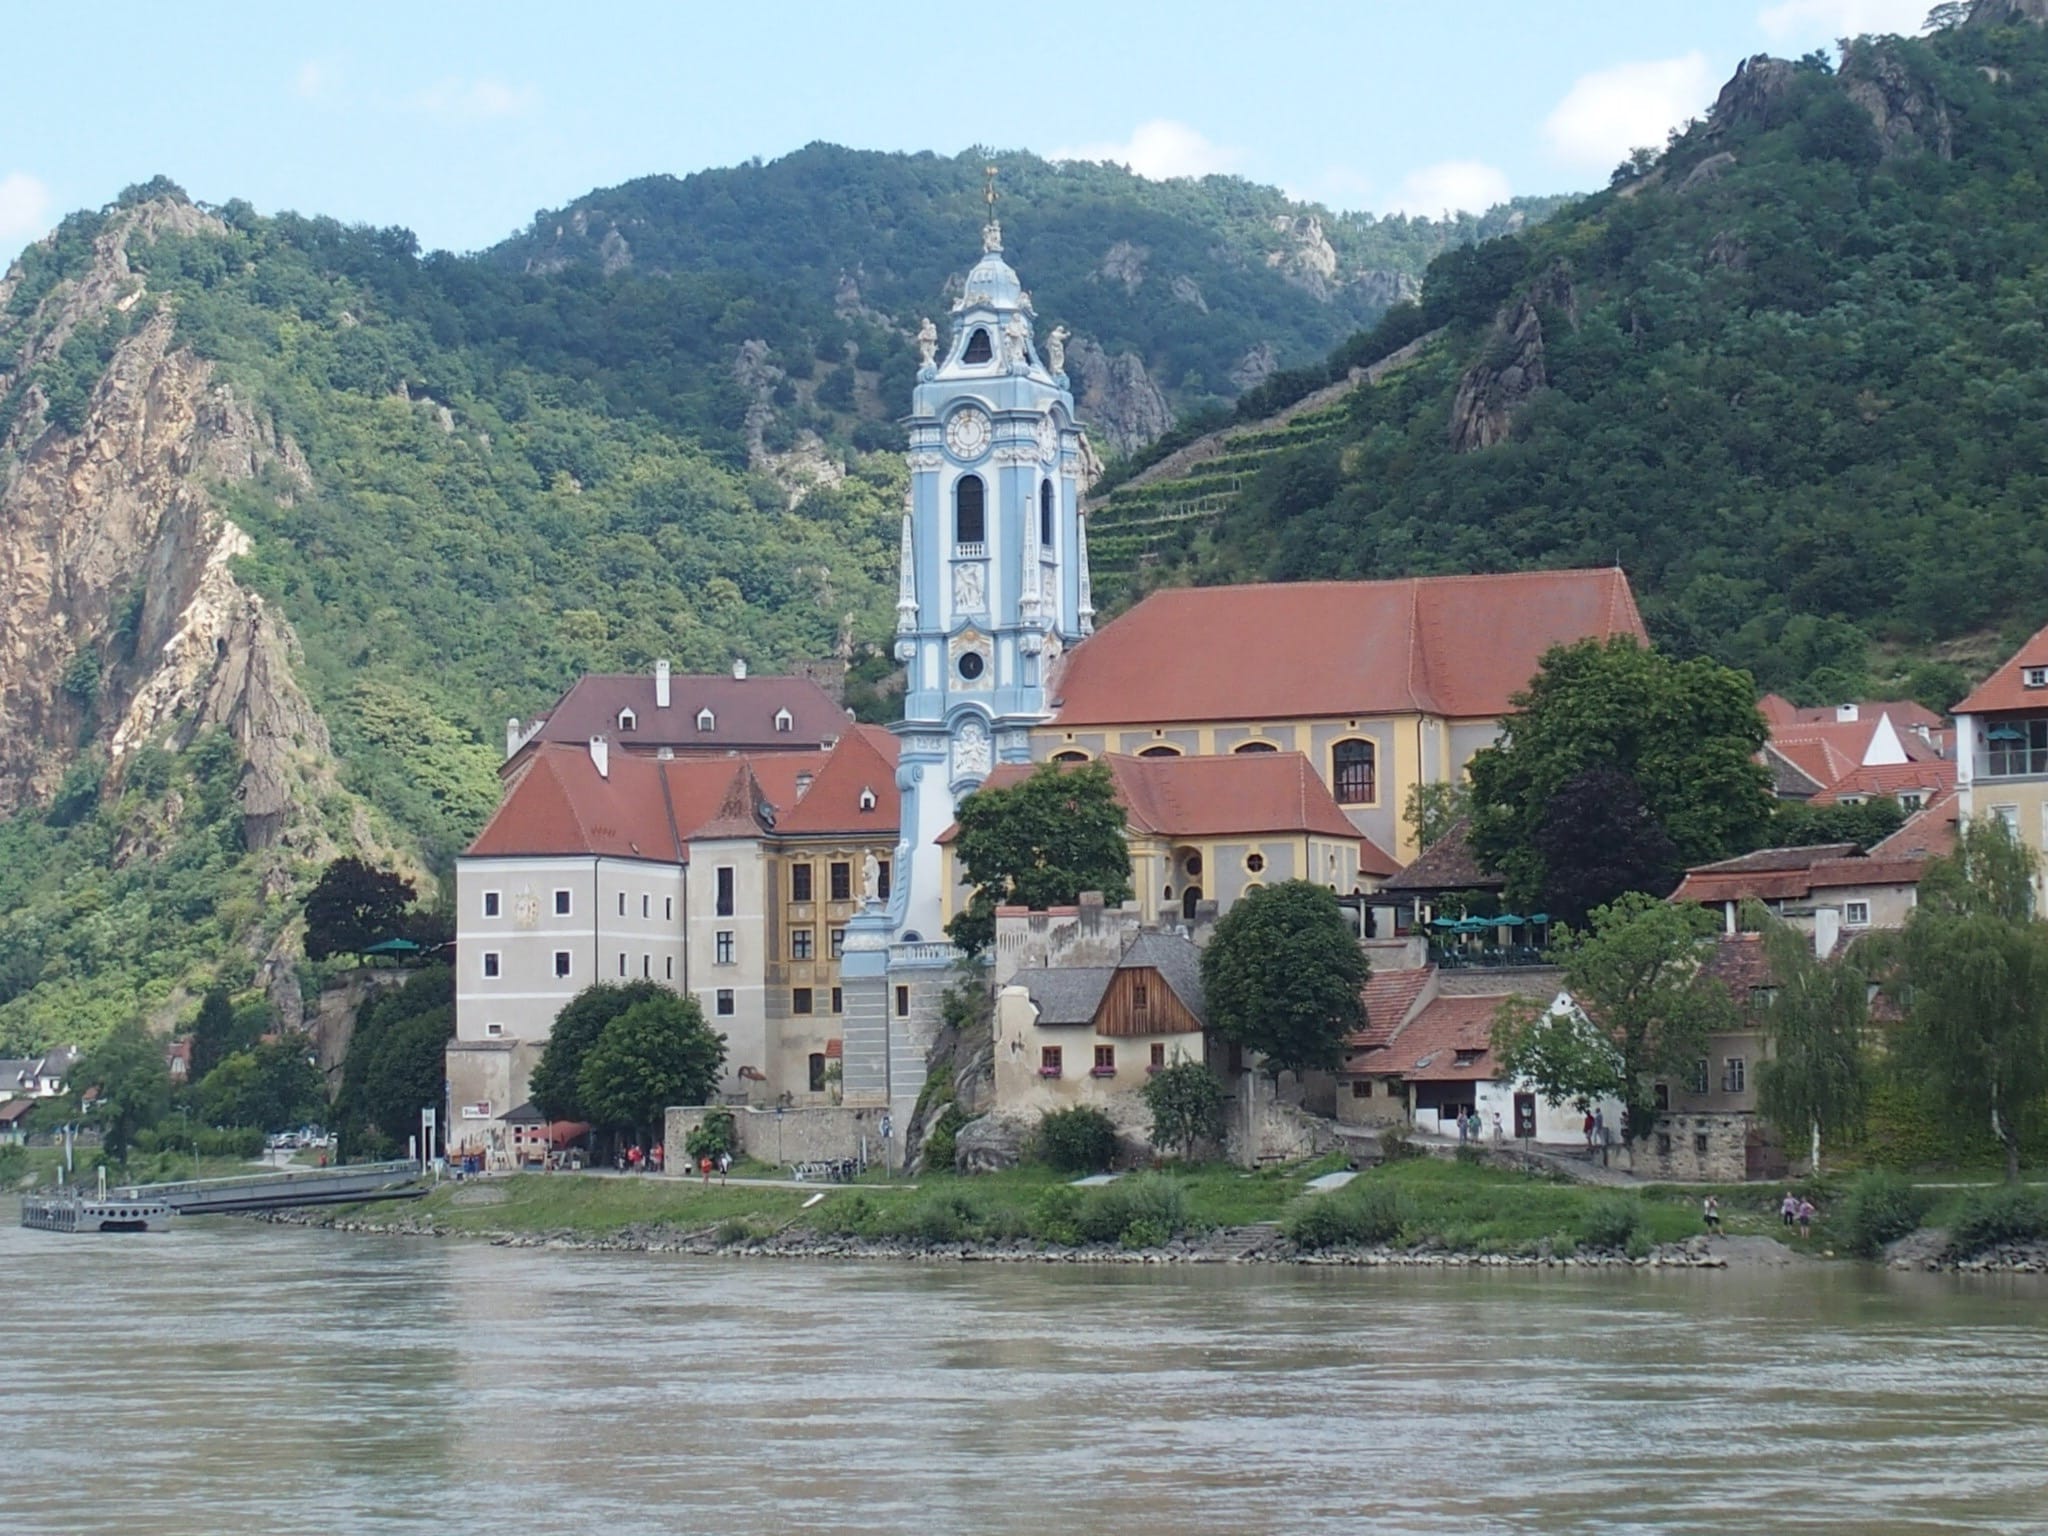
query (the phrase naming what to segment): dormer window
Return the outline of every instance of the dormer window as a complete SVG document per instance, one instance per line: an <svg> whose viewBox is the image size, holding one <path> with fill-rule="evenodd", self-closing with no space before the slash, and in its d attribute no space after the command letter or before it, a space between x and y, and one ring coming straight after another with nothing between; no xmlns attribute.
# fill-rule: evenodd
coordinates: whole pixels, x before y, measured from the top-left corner
<svg viewBox="0 0 2048 1536"><path fill-rule="evenodd" d="M634 731L637 727L637 717L632 709L621 709L617 717L617 728L621 731Z"/></svg>
<svg viewBox="0 0 2048 1536"><path fill-rule="evenodd" d="M971 334L963 354L963 362L967 364L979 364L989 362L993 356L992 340L989 331L985 328L976 328Z"/></svg>
<svg viewBox="0 0 2048 1536"><path fill-rule="evenodd" d="M2048 688L2048 666L2034 666L2023 668L2023 685L2028 688Z"/></svg>
<svg viewBox="0 0 2048 1536"><path fill-rule="evenodd" d="M858 808L863 813L875 811L877 804L877 797L871 787L864 786L858 798Z"/></svg>
<svg viewBox="0 0 2048 1536"><path fill-rule="evenodd" d="M786 708L778 710L774 718L774 728L777 733L790 733L793 729L793 714Z"/></svg>
<svg viewBox="0 0 2048 1536"><path fill-rule="evenodd" d="M706 707L700 709L696 717L696 726L699 731L712 731L715 727L715 714L710 708Z"/></svg>

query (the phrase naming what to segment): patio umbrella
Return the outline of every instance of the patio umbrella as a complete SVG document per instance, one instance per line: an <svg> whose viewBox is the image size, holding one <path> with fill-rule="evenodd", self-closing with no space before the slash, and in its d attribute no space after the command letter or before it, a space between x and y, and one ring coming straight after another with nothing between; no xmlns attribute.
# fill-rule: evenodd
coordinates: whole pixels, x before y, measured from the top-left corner
<svg viewBox="0 0 2048 1536"><path fill-rule="evenodd" d="M1509 927L1518 927L1525 926L1528 920L1518 915L1504 912L1491 921L1498 926Z"/></svg>
<svg viewBox="0 0 2048 1536"><path fill-rule="evenodd" d="M393 937L381 941L366 948L363 953L371 955L399 955L416 954L421 951L422 946L413 941L399 937Z"/></svg>

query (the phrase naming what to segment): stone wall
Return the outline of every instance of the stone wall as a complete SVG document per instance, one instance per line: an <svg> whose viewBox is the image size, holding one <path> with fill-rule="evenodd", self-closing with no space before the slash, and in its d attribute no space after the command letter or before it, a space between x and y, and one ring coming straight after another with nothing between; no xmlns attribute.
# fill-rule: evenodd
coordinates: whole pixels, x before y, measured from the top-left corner
<svg viewBox="0 0 2048 1536"><path fill-rule="evenodd" d="M1227 1156L1245 1168L1313 1158L1340 1145L1332 1121L1309 1112L1276 1092L1273 1082L1260 1072L1248 1071L1239 1075L1227 1115Z"/></svg>
<svg viewBox="0 0 2048 1536"><path fill-rule="evenodd" d="M1706 1182L1742 1182L1747 1176L1747 1139L1755 1118L1747 1114L1681 1113L1662 1116L1651 1135L1632 1149L1632 1167L1637 1176Z"/></svg>
<svg viewBox="0 0 2048 1536"><path fill-rule="evenodd" d="M881 1134L884 1109L831 1106L781 1109L732 1107L741 1153L763 1162L786 1167L800 1162L865 1157L874 1164L900 1155L900 1137L885 1144ZM663 1131L667 1167L680 1172L690 1166L685 1141L703 1121L711 1106L669 1107Z"/></svg>

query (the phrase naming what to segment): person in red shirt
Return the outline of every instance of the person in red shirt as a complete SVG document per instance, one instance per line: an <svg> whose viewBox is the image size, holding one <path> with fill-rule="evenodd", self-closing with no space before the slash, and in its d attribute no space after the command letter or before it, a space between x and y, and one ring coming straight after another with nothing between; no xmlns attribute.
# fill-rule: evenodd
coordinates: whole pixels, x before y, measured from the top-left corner
<svg viewBox="0 0 2048 1536"><path fill-rule="evenodd" d="M651 1158L654 1171L658 1174L663 1171L665 1160L665 1150L663 1144L657 1143L652 1149Z"/></svg>

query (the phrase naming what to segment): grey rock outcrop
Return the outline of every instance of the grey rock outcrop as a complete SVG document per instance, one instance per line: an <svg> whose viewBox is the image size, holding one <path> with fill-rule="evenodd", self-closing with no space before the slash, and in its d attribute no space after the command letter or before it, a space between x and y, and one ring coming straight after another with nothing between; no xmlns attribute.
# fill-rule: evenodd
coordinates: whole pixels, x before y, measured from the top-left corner
<svg viewBox="0 0 2048 1536"><path fill-rule="evenodd" d="M1176 301L1189 305L1205 315L1210 311L1200 286L1192 277L1182 274L1173 278L1169 288Z"/></svg>
<svg viewBox="0 0 2048 1536"><path fill-rule="evenodd" d="M1014 1167L1021 1162L1029 1134L1029 1124L1020 1118L990 1112L963 1125L956 1134L956 1169L968 1173L995 1172Z"/></svg>
<svg viewBox="0 0 2048 1536"><path fill-rule="evenodd" d="M1792 62L1760 54L1743 61L1721 90L1708 114L1709 134L1721 135L1743 128L1768 129L1789 121L1792 115L1792 96L1798 70Z"/></svg>
<svg viewBox="0 0 2048 1536"><path fill-rule="evenodd" d="M1553 270L1499 316L1480 360L1464 374L1451 413L1449 436L1453 452L1462 453L1483 449L1508 439L1517 412L1547 386L1547 370L1541 310L1550 309L1576 325L1577 299L1571 284L1561 271Z"/></svg>
<svg viewBox="0 0 2048 1536"><path fill-rule="evenodd" d="M1962 25L1975 28L2016 25L2048 26L2048 0L1976 0Z"/></svg>
<svg viewBox="0 0 2048 1536"><path fill-rule="evenodd" d="M1240 391L1247 391L1258 386L1278 370L1278 354L1270 342L1263 340L1248 350L1228 374L1231 381Z"/></svg>
<svg viewBox="0 0 2048 1536"><path fill-rule="evenodd" d="M1697 192L1719 180L1737 164L1737 156L1731 151L1723 151L1707 157L1694 166L1679 183L1676 189L1677 195L1684 196Z"/></svg>
<svg viewBox="0 0 2048 1536"><path fill-rule="evenodd" d="M1953 126L1946 104L1913 77L1896 47L1888 41L1858 41L1847 44L1839 76L1845 94L1869 115L1887 159L1925 151L1947 161L1953 157Z"/></svg>
<svg viewBox="0 0 2048 1536"><path fill-rule="evenodd" d="M1267 265L1277 270L1286 281L1323 303L1331 302L1340 288L1338 256L1316 215L1273 215L1272 226L1283 239L1281 247L1266 254Z"/></svg>
<svg viewBox="0 0 2048 1536"><path fill-rule="evenodd" d="M1119 240L1110 247L1097 267L1095 275L1098 279L1119 283L1128 294L1134 292L1144 283L1149 250L1125 240Z"/></svg>
<svg viewBox="0 0 2048 1536"><path fill-rule="evenodd" d="M1419 299L1421 292L1421 282L1411 274L1383 269L1362 269L1352 278L1352 286L1365 301L1382 309L1389 309L1401 303Z"/></svg>
<svg viewBox="0 0 2048 1536"><path fill-rule="evenodd" d="M1150 378L1143 361L1136 353L1128 351L1110 357L1092 337L1076 337L1068 344L1066 366L1082 419L1086 421L1095 437L1118 453L1128 453L1164 434L1172 425L1173 415L1164 394Z"/></svg>

